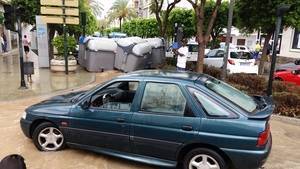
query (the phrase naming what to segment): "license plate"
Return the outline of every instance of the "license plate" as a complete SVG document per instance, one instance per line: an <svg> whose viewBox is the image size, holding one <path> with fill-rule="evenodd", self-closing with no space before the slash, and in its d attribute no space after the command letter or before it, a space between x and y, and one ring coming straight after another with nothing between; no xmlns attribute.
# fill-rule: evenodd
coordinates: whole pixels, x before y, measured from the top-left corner
<svg viewBox="0 0 300 169"><path fill-rule="evenodd" d="M248 62L240 62L240 65L243 66L248 66L252 63Z"/></svg>

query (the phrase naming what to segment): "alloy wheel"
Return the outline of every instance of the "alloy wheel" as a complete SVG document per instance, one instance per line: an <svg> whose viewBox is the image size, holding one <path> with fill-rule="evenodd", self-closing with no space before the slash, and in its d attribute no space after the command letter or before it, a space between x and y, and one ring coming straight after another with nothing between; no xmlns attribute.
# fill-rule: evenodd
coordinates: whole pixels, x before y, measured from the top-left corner
<svg viewBox="0 0 300 169"><path fill-rule="evenodd" d="M38 136L38 142L39 144L44 150L49 151L55 151L59 149L63 145L64 139L63 135L57 128L53 127L48 127L42 130L41 131Z"/></svg>
<svg viewBox="0 0 300 169"><path fill-rule="evenodd" d="M217 161L212 157L208 155L204 154L200 154L195 156L190 160L189 165L189 169L220 169L220 167Z"/></svg>

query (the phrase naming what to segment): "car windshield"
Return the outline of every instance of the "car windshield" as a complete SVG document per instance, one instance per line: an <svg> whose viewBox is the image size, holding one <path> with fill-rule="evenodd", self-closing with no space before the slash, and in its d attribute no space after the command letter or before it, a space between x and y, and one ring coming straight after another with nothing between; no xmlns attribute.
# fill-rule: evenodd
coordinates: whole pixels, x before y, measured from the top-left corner
<svg viewBox="0 0 300 169"><path fill-rule="evenodd" d="M254 112L258 106L253 98L240 91L225 83L216 79L212 78L208 78L205 82L205 87L206 87L211 90L229 100L240 107L248 112Z"/></svg>
<svg viewBox="0 0 300 169"><path fill-rule="evenodd" d="M211 51L207 53L207 56L211 57L209 56L215 56L217 54L218 50L216 48L215 50L211 50Z"/></svg>

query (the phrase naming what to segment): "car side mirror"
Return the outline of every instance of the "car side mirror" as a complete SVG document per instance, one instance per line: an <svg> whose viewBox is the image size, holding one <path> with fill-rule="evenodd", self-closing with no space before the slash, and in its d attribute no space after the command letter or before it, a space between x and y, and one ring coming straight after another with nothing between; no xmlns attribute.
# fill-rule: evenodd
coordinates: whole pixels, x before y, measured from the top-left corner
<svg viewBox="0 0 300 169"><path fill-rule="evenodd" d="M90 101L89 100L85 100L83 103L82 101L81 108L85 110L89 108L90 106Z"/></svg>

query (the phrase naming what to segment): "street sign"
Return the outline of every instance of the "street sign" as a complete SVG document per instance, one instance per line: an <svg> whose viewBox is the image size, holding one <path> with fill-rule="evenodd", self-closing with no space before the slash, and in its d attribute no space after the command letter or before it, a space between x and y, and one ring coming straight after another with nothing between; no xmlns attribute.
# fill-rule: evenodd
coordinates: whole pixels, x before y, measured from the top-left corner
<svg viewBox="0 0 300 169"><path fill-rule="evenodd" d="M79 16L79 9L77 8L66 8L65 10L65 14L63 13L63 9L60 7L50 7L42 6L41 9L41 14L50 15L60 15L75 16Z"/></svg>
<svg viewBox="0 0 300 169"><path fill-rule="evenodd" d="M41 7L42 6L59 6L74 7L79 7L79 4L78 0L65 0L65 5L63 5L63 0L40 0Z"/></svg>
<svg viewBox="0 0 300 169"><path fill-rule="evenodd" d="M66 25L68 24L79 25L79 8L78 10L79 4L79 0L40 0L41 8L41 14L45 15L40 17L42 21L43 19L44 23L60 24L63 24L64 46L64 50L65 66L65 73L68 74L68 67L67 40Z"/></svg>
<svg viewBox="0 0 300 169"><path fill-rule="evenodd" d="M43 22L53 24L61 24L65 23L63 21L63 17L59 16L41 16L43 21ZM70 24L77 25L79 24L79 18L77 17L66 17L66 24Z"/></svg>

